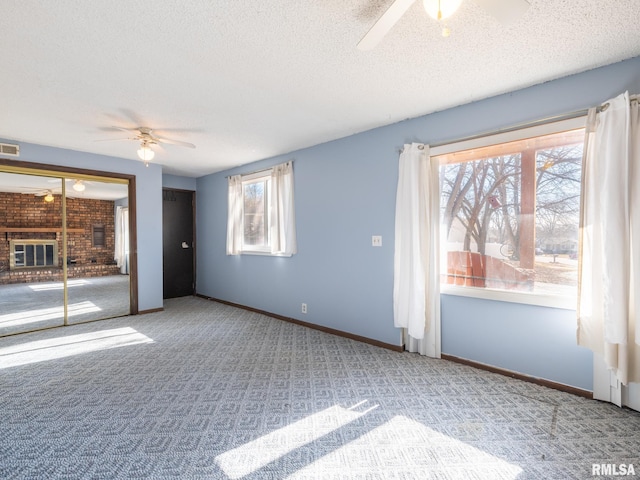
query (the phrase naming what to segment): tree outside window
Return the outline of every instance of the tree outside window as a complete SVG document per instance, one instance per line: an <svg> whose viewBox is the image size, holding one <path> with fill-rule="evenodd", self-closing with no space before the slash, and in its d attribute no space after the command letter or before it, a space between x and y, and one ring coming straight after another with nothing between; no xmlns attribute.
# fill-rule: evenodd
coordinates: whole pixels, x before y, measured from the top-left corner
<svg viewBox="0 0 640 480"><path fill-rule="evenodd" d="M585 130L580 129L436 156L440 166L441 212L441 227L447 259L443 258L442 282L456 285L549 293L575 293L577 274L577 252L582 154Z"/></svg>
<svg viewBox="0 0 640 480"><path fill-rule="evenodd" d="M260 180L246 182L243 186L244 208L243 212L244 240L244 245L252 247L269 247L268 208L268 190L269 180Z"/></svg>

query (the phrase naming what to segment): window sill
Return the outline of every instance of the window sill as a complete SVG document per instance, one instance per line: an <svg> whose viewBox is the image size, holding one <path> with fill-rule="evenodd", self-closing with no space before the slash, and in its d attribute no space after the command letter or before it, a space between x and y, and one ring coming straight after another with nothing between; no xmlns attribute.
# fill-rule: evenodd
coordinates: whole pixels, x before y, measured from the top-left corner
<svg viewBox="0 0 640 480"><path fill-rule="evenodd" d="M278 257L290 257L293 255L285 254L274 254L269 251L263 251L251 250L249 251L241 251L239 255L259 256Z"/></svg>
<svg viewBox="0 0 640 480"><path fill-rule="evenodd" d="M569 310L576 310L577 300L575 296L564 296L548 294L509 291L483 288L466 287L451 285L440 285L441 294L456 296L460 296L488 300L539 306L546 307Z"/></svg>

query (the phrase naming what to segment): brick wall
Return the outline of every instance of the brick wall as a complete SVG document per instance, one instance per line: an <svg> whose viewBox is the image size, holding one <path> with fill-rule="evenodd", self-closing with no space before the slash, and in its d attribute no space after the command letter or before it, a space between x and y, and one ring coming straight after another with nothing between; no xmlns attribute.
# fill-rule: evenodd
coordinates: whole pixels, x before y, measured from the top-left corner
<svg viewBox="0 0 640 480"><path fill-rule="evenodd" d="M63 279L63 271L61 267L51 268L38 267L38 268L17 269L0 273L0 285L23 283L44 282L61 282ZM76 278L98 277L112 275L117 275L121 272L117 265L91 264L84 265L72 265L68 266L67 276L69 279Z"/></svg>
<svg viewBox="0 0 640 480"><path fill-rule="evenodd" d="M75 261L75 265L112 265L115 247L114 201L74 198L67 198L67 229L82 229L82 233L68 233L68 258ZM0 192L0 227L21 228L61 228L62 220L61 196L54 194L54 202L46 203L43 198L28 194L20 194ZM10 240L41 239L56 239L58 244L58 267L62 266L62 234L53 232L12 232L0 234L0 271L9 269ZM94 247L92 243L92 225L105 225L105 247ZM92 268L83 271L100 271L113 269ZM42 272L43 277L47 276Z"/></svg>

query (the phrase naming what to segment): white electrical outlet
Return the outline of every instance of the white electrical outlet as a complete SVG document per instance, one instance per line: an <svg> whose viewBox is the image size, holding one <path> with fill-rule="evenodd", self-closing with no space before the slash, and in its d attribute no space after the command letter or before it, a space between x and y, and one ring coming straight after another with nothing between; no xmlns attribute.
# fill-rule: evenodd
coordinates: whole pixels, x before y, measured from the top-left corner
<svg viewBox="0 0 640 480"><path fill-rule="evenodd" d="M375 236L372 236L372 246L377 247L381 247L382 245L382 236L377 235L373 235Z"/></svg>
<svg viewBox="0 0 640 480"><path fill-rule="evenodd" d="M302 303L302 307L301 310L303 314L306 314L307 312L307 305L306 303Z"/></svg>

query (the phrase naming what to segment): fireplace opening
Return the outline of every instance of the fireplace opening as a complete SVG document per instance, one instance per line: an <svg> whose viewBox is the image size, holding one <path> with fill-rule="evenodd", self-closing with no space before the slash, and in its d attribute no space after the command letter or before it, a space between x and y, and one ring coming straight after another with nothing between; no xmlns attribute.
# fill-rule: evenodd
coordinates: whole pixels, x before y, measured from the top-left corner
<svg viewBox="0 0 640 480"><path fill-rule="evenodd" d="M53 240L10 240L10 270L23 268L44 267L52 267L58 265L57 241Z"/></svg>

